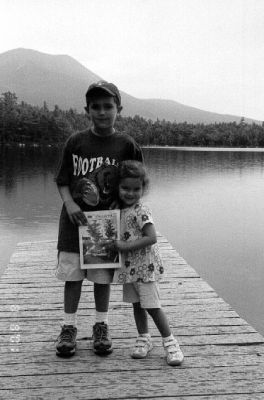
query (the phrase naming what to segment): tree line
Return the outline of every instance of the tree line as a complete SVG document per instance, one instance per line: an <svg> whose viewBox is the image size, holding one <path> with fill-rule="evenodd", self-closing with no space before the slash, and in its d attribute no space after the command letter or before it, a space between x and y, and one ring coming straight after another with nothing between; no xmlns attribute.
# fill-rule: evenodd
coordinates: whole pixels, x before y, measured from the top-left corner
<svg viewBox="0 0 264 400"><path fill-rule="evenodd" d="M240 122L205 124L201 123L195 124L172 122L161 120L151 121L137 115L133 117L126 117L118 116L116 123L116 129L132 136L140 145L173 146L186 146L249 147L264 147L264 122L261 124L247 124L242 117ZM90 123L85 113L79 113L74 109L62 110L56 105L51 111L45 101L42 107L33 106L23 101L19 103L15 93L5 92L0 97L0 144L24 143L25 144L55 145L64 142L68 136L74 132L85 129L90 125Z"/></svg>

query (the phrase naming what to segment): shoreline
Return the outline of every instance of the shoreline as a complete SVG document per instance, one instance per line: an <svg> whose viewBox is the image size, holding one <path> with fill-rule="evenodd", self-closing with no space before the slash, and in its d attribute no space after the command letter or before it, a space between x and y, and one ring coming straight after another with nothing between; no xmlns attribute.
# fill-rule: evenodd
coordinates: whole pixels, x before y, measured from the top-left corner
<svg viewBox="0 0 264 400"><path fill-rule="evenodd" d="M220 151L227 152L264 152L264 147L220 147L214 146L216 147L198 146L180 146L158 145L141 145L141 148L160 149L187 151L215 151L222 152ZM63 143L46 144L30 143L0 143L0 147L10 147L29 148L33 147L34 148L38 148L42 147L49 148L56 148L62 145Z"/></svg>
<svg viewBox="0 0 264 400"><path fill-rule="evenodd" d="M234 151L241 152L239 151L246 152L264 152L264 148L262 147L211 147L191 146L167 146L151 145L147 146L143 145L140 147L145 148L149 148L166 149L171 150L192 151L225 151L234 152Z"/></svg>

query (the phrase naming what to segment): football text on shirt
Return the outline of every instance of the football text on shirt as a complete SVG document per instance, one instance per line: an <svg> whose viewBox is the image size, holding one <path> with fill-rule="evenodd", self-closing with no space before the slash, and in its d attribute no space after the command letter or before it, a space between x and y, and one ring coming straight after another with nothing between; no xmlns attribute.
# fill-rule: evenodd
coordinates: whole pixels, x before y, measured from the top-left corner
<svg viewBox="0 0 264 400"><path fill-rule="evenodd" d="M113 165L118 166L118 164L115 159L110 160L109 156L104 158L102 157L94 157L89 159L87 158L82 158L82 157L75 154L72 154L73 162L73 174L74 176L78 176L81 174L85 176L87 172L91 172L98 168L102 165Z"/></svg>

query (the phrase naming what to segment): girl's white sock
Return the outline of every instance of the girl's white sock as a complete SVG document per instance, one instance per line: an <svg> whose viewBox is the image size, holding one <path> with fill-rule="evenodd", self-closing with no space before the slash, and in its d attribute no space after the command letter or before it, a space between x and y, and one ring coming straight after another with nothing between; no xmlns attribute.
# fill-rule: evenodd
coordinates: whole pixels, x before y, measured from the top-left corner
<svg viewBox="0 0 264 400"><path fill-rule="evenodd" d="M76 327L77 321L77 313L64 313L64 325L71 325Z"/></svg>
<svg viewBox="0 0 264 400"><path fill-rule="evenodd" d="M163 342L166 342L174 339L174 337L172 333L171 335L167 337L163 337L162 340L163 338Z"/></svg>
<svg viewBox="0 0 264 400"><path fill-rule="evenodd" d="M95 320L96 323L100 323L105 322L103 323L108 324L108 311L106 312L100 312L96 311Z"/></svg>

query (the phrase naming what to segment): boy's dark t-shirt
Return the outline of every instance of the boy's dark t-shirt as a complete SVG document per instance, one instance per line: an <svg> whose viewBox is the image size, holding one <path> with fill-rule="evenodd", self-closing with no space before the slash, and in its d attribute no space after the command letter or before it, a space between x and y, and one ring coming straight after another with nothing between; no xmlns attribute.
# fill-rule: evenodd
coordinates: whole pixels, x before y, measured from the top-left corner
<svg viewBox="0 0 264 400"><path fill-rule="evenodd" d="M138 144L129 135L118 133L104 137L95 135L91 130L76 133L70 136L65 145L60 165L55 180L58 186L69 186L70 191L74 201L78 204L83 211L92 211L108 209L115 198L117 187L117 167L120 162L126 160L134 160L143 161L142 153ZM63 205L60 217L58 241L58 250L63 251L79 253L79 248L78 227L71 222L66 211L65 205Z"/></svg>

